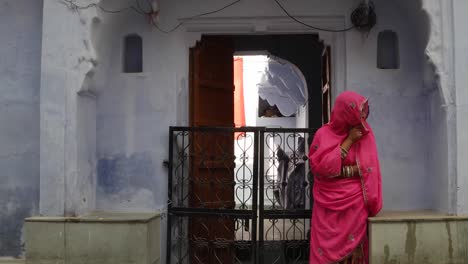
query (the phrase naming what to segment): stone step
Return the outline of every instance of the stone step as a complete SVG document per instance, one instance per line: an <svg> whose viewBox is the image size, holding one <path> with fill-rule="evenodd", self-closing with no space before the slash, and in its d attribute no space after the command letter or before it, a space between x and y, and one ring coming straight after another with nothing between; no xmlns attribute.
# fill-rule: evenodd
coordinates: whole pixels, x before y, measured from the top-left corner
<svg viewBox="0 0 468 264"><path fill-rule="evenodd" d="M123 263L144 264L160 263L160 214L152 212L144 213L102 212L96 212L88 215L77 217L35 217L27 218L25 226L26 258L29 263L64 263L65 259L67 264L88 263L111 264Z"/></svg>

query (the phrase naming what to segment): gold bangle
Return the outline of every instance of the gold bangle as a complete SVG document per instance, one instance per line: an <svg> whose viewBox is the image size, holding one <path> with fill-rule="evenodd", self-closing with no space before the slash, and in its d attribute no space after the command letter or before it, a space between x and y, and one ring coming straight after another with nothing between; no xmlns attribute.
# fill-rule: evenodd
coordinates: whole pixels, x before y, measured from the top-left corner
<svg viewBox="0 0 468 264"><path fill-rule="evenodd" d="M341 158L344 159L347 157L348 153L345 149L341 148Z"/></svg>
<svg viewBox="0 0 468 264"><path fill-rule="evenodd" d="M340 147L341 151L347 154L349 153L348 150L347 150L341 146Z"/></svg>

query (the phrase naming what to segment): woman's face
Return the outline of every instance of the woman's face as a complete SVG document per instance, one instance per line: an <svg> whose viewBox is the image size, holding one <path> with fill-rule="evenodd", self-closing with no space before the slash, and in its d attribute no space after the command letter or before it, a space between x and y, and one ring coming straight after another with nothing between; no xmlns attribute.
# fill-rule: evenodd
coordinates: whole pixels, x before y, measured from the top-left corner
<svg viewBox="0 0 468 264"><path fill-rule="evenodd" d="M368 101L366 102L365 103L361 112L361 119L363 120L367 120L367 119L369 115L369 106Z"/></svg>

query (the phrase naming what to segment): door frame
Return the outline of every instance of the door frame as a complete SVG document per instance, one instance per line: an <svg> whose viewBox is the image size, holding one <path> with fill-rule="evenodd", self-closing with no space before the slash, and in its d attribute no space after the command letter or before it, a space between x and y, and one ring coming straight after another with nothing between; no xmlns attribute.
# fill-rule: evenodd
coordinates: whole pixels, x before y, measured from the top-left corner
<svg viewBox="0 0 468 264"><path fill-rule="evenodd" d="M301 25L287 17L211 17L209 18L180 18L179 22L184 22L183 27L185 38L185 51L192 47L200 40L202 35L265 35L288 34L319 34L319 39L323 42L325 46L330 46L332 57L332 74L331 78L333 85L331 92L332 94L332 106L337 95L346 90L347 90L346 43L346 32L337 33L318 31ZM332 29L341 29L350 25L344 16L300 16L301 21L321 27Z"/></svg>
<svg viewBox="0 0 468 264"><path fill-rule="evenodd" d="M222 35L218 34L214 35L203 35L201 41L197 44L205 42L221 45L229 45L233 56L238 52L265 52L274 57L282 59L292 64L301 71L303 77L306 83L307 93L306 103L307 109L307 127L312 128L317 128L323 125L324 118L323 107L317 107L323 105L323 64L323 54L327 47L320 39L318 34L313 33L307 34L281 34L247 35L243 34L233 35ZM189 73L192 78L192 70L190 67ZM188 116L193 117L193 113L190 112Z"/></svg>

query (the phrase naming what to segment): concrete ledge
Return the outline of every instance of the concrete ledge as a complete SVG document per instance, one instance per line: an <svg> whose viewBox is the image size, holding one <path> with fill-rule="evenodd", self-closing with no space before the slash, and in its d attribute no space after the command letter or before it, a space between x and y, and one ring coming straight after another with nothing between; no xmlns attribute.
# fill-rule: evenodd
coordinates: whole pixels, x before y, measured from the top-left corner
<svg viewBox="0 0 468 264"><path fill-rule="evenodd" d="M468 216L450 216L428 211L419 211L417 212L385 212L369 220L370 256L371 264L391 264L395 263L402 264L464 264L468 263Z"/></svg>
<svg viewBox="0 0 468 264"><path fill-rule="evenodd" d="M373 223L384 222L395 222L422 221L455 221L468 220L468 216L457 216L444 214L432 211L387 211L380 213L375 217L369 218L369 222Z"/></svg>
<svg viewBox="0 0 468 264"><path fill-rule="evenodd" d="M4 257L0 257L0 264L25 264L25 259L11 258Z"/></svg>
<svg viewBox="0 0 468 264"><path fill-rule="evenodd" d="M59 222L88 223L147 223L155 219L160 217L160 213L130 213L108 212L94 212L87 215L82 216L78 217L34 217L26 218L24 222Z"/></svg>
<svg viewBox="0 0 468 264"><path fill-rule="evenodd" d="M26 263L37 264L79 264L92 263L113 264L117 263L150 264L160 263L160 215L155 213L130 213L96 212L82 217L33 217L26 219L25 229L26 251Z"/></svg>

